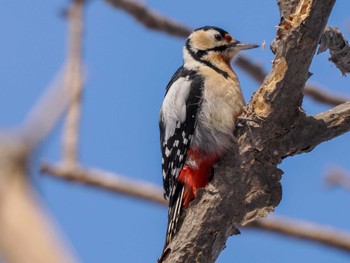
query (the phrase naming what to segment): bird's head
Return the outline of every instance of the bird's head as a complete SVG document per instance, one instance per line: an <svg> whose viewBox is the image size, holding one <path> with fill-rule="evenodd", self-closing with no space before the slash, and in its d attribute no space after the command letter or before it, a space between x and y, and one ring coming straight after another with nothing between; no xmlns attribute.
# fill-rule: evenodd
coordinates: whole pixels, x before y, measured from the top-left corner
<svg viewBox="0 0 350 263"><path fill-rule="evenodd" d="M224 30L217 27L211 26L206 26L194 30L192 34L188 38L185 47L192 57L196 59L210 60L214 59L221 58L228 62L241 50L256 48L259 46L254 44L243 43L233 38L229 33Z"/></svg>

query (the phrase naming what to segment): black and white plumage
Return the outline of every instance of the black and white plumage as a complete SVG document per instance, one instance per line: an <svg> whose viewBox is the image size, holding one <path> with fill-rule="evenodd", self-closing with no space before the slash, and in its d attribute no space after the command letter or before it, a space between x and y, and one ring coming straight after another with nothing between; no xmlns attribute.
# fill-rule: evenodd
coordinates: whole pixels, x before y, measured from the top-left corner
<svg viewBox="0 0 350 263"><path fill-rule="evenodd" d="M238 80L230 65L231 58L241 50L257 47L257 45L245 44L235 40L225 31L219 28L209 26L197 29L189 36L183 49L184 63L175 73L167 86L164 100L161 107L159 119L161 147L162 153L162 168L164 195L169 201L168 226L165 247L171 241L177 231L178 223L182 208L188 206L189 202L195 197L197 188L204 187L208 181L209 174L214 163L231 144L233 137L234 124L244 105L244 101Z"/></svg>
<svg viewBox="0 0 350 263"><path fill-rule="evenodd" d="M201 102L203 83L203 78L192 70L188 70L182 66L176 72L167 86L166 93L160 115L160 130L162 155L162 168L164 192L165 198L169 198L176 183L176 179L185 162L187 150L190 144L195 128L197 112Z"/></svg>
<svg viewBox="0 0 350 263"><path fill-rule="evenodd" d="M176 72L173 76L167 87L165 97L160 115L160 134L162 154L162 169L164 192L164 196L169 199L169 207L174 208L169 210L169 219L174 218L174 215L179 215L181 211L183 192L183 184L177 181L178 176L184 165L187 156L187 152L193 135L195 130L197 113L202 101L203 78L192 70L188 70L182 66ZM178 216L176 216L174 221L169 220L168 225L168 235L172 236L177 224Z"/></svg>

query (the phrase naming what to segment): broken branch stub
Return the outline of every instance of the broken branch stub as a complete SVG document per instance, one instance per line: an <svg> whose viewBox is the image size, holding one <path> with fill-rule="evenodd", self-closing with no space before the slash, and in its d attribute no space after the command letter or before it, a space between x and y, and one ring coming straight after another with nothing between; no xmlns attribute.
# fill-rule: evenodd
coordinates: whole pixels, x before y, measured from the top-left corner
<svg viewBox="0 0 350 263"><path fill-rule="evenodd" d="M348 42L337 27L333 27L327 26L324 31L321 39L319 48L317 54L324 52L329 48L330 55L329 60L333 62L343 75L350 72L350 47Z"/></svg>

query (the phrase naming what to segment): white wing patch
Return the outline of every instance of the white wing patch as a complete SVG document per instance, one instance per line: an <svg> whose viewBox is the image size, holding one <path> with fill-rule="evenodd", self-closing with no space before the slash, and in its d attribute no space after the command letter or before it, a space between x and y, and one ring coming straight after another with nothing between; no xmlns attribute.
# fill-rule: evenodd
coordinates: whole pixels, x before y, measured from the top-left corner
<svg viewBox="0 0 350 263"><path fill-rule="evenodd" d="M190 90L191 82L188 78L181 77L174 82L169 89L168 93L165 97L161 108L162 116L162 120L165 126L165 134L163 143L167 141L175 132L175 128L180 126L186 119L186 101L189 95Z"/></svg>

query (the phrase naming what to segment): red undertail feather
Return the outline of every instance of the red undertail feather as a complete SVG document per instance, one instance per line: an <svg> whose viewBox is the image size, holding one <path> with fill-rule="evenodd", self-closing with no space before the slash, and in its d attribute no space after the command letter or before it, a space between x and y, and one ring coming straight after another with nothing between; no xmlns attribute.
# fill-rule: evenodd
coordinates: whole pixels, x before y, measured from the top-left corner
<svg viewBox="0 0 350 263"><path fill-rule="evenodd" d="M187 155L188 160L190 160L190 165L185 164L179 175L178 179L184 186L183 206L187 208L189 204L196 196L197 189L203 188L208 184L211 174L213 165L218 161L219 157L217 156L205 156L200 153L197 149L189 148Z"/></svg>

